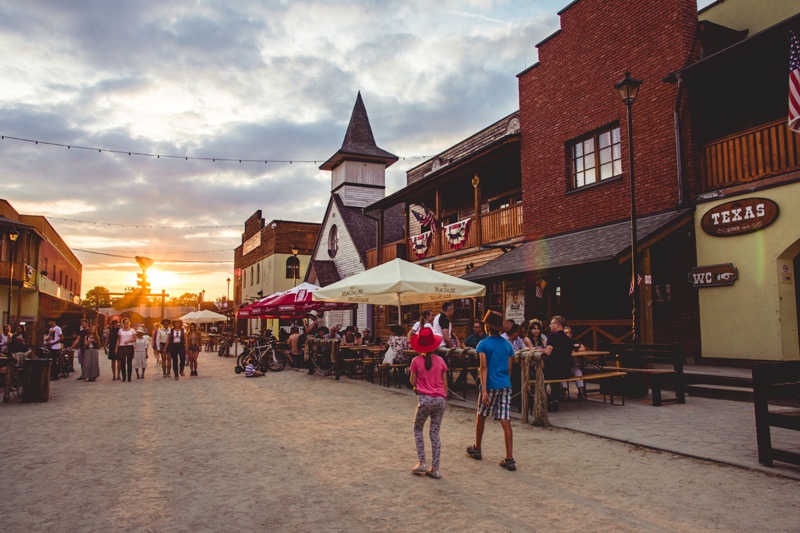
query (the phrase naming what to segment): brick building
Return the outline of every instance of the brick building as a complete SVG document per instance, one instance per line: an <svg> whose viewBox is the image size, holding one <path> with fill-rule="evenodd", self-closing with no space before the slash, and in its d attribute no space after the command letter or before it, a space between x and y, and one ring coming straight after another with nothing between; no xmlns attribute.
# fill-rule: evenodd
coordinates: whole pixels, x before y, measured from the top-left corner
<svg viewBox="0 0 800 533"><path fill-rule="evenodd" d="M25 322L30 335L29 342L37 342L44 330L46 318L55 318L59 324L71 331L77 331L80 319L95 313L80 306L82 264L44 216L19 214L6 200L0 199L0 306L4 324ZM12 262L14 266L10 304L8 289ZM16 234L16 241L12 243L11 235Z"/></svg>
<svg viewBox="0 0 800 533"><path fill-rule="evenodd" d="M226 314L232 314L242 305L272 294L276 292L290 289L302 279L303 273L308 266L311 253L320 225L316 223L276 220L266 223L259 209L245 221L241 245L234 249L233 308L225 310ZM237 331L244 331L248 334L259 334L268 328L277 333L277 328L281 325L278 320L254 319L240 319L237 324Z"/></svg>

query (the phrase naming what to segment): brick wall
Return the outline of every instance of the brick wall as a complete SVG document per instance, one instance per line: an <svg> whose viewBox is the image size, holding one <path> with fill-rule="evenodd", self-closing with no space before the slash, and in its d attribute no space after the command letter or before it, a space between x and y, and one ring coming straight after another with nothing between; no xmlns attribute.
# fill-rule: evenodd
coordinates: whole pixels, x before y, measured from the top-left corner
<svg viewBox="0 0 800 533"><path fill-rule="evenodd" d="M633 109L634 151L638 215L674 208L679 200L672 112L678 87L661 81L667 74L683 67L690 54L697 20L695 0L578 0L561 13L561 31L539 45L539 64L519 75L523 196L526 213L524 224L526 240L624 219L630 214L630 199L626 110L612 84L623 78L626 69L643 82ZM568 142L612 122L620 125L623 177L571 192Z"/></svg>

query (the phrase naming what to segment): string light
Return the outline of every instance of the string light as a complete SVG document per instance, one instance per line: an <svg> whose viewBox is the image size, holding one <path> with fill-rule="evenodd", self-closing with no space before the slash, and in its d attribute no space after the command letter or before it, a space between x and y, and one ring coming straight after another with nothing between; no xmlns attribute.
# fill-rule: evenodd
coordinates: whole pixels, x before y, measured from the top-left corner
<svg viewBox="0 0 800 533"><path fill-rule="evenodd" d="M318 164L325 159L317 160L296 160L268 159L209 157L201 157L181 155L160 154L92 147L71 145L46 141L16 137L7 135L1 135L0 140L11 140L57 147L65 147L69 149L103 152L123 155L156 158L178 159L214 162L262 163L266 164L271 163L286 163L290 164L297 163ZM404 156L399 158L403 160L410 159L422 160L430 158L431 156L419 155L421 156Z"/></svg>
<svg viewBox="0 0 800 533"><path fill-rule="evenodd" d="M207 260L197 261L177 260L160 258L154 258L154 261L161 263L180 263L203 264L212 264L233 263L233 260L223 260L211 261ZM104 256L136 260L134 256L130 256L106 253L89 250L73 248L72 251Z"/></svg>
<svg viewBox="0 0 800 533"><path fill-rule="evenodd" d="M190 251L166 251L162 250L156 251L137 251L137 255L148 255L161 253L178 254L196 254L219 253L233 252L233 249L222 249L218 250ZM108 252L129 253L131 249L115 249L95 248L91 251L102 252Z"/></svg>
<svg viewBox="0 0 800 533"><path fill-rule="evenodd" d="M241 228L242 224L232 225L196 226L165 226L136 224L129 224L102 222L65 218L42 215L51 220L58 220L78 223L100 225L119 227L129 227L151 229L175 229L179 230L194 229L220 229Z"/></svg>

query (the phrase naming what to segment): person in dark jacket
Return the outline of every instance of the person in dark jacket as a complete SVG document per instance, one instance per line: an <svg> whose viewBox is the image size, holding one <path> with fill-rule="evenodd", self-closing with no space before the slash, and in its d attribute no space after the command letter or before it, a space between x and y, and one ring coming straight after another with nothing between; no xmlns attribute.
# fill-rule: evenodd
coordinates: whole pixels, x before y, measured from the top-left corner
<svg viewBox="0 0 800 533"><path fill-rule="evenodd" d="M175 380L179 380L179 375L184 377L184 370L186 358L186 334L183 329L181 320L175 320L169 332L167 344L167 351L170 355L172 360L172 366Z"/></svg>

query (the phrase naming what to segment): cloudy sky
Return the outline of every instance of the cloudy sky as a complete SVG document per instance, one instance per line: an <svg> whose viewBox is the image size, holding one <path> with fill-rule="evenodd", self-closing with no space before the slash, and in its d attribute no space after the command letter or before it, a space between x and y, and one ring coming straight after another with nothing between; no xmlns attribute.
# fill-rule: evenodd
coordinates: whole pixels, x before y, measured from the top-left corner
<svg viewBox="0 0 800 533"><path fill-rule="evenodd" d="M330 189L330 175L316 168L340 147L357 92L361 91L378 145L402 158L387 172L387 194L403 186L406 170L518 108L516 74L536 61L535 44L558 28L557 13L569 0L411 0L407 1L287 0L188 1L4 0L0 6L0 63L0 135L129 152L217 158L312 161L319 163L238 163L131 156L1 140L2 196L21 212L47 216L72 248L128 257L136 255L190 262L172 263L158 261L151 274L153 290L167 289L173 295L204 290L208 299L226 294L226 278L232 274L232 250L241 243L242 222L259 208L266 218L321 222ZM84 266L83 291L100 284L115 292L135 283L138 268L132 259L76 252Z"/></svg>

